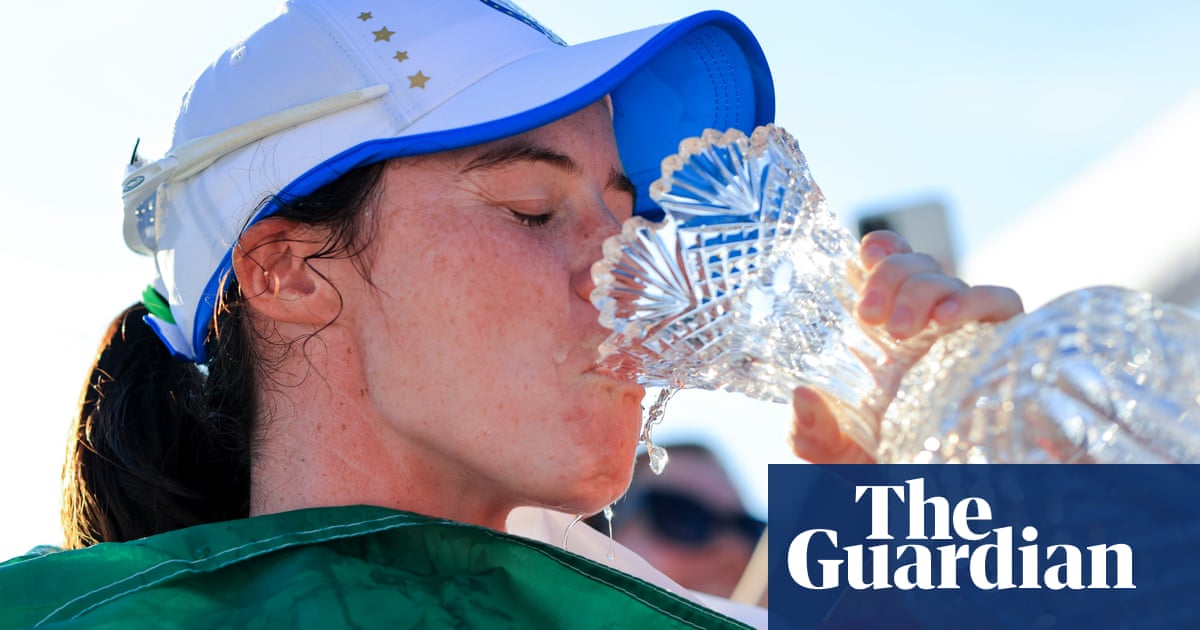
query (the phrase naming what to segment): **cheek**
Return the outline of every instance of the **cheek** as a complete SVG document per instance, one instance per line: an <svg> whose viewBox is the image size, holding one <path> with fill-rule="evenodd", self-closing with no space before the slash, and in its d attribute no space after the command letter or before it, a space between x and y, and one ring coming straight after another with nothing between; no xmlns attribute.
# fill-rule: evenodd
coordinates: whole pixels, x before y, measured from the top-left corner
<svg viewBox="0 0 1200 630"><path fill-rule="evenodd" d="M456 312L462 334L476 341L481 351L496 353L498 359L524 363L552 356L550 348L544 347L545 342L563 338L567 310L566 275L553 257L536 255L532 252L516 252L504 247L484 247L465 252L458 259L439 265L435 281L447 304L446 310Z"/></svg>
<svg viewBox="0 0 1200 630"><path fill-rule="evenodd" d="M416 352L431 378L469 380L470 386L481 392L507 391L509 396L520 397L524 391L543 389L554 376L554 358L561 347L568 345L569 277L554 252L530 243L522 247L501 236L468 229L440 239L435 249L425 245L425 253L388 267L385 283L393 327L404 340L403 344ZM418 242L393 247L421 247Z"/></svg>
<svg viewBox="0 0 1200 630"><path fill-rule="evenodd" d="M630 449L630 454L635 447L641 422L641 399L636 391L609 381L588 380L580 383L580 390L573 393L570 399L570 417L577 420L570 425L582 433L602 432L604 442L612 445Z"/></svg>

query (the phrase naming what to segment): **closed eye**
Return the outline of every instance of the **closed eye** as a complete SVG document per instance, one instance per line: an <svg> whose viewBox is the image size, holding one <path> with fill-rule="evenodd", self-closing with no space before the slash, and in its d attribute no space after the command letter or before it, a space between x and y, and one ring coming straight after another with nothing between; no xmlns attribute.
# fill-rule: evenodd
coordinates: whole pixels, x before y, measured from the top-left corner
<svg viewBox="0 0 1200 630"><path fill-rule="evenodd" d="M535 228L542 227L548 224L553 217L553 213L549 212L540 214L526 214L510 209L508 210L519 223L527 227Z"/></svg>

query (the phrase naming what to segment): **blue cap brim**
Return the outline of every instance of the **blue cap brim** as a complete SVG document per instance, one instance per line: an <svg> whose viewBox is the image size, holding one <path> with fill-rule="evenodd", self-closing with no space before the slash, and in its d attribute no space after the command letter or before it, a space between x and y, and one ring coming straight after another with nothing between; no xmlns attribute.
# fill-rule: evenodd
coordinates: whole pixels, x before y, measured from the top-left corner
<svg viewBox="0 0 1200 630"><path fill-rule="evenodd" d="M659 177L661 159L677 151L679 140L700 134L704 129L740 129L746 133L774 119L774 85L763 51L746 25L729 13L708 10L670 24L536 54L502 68L458 94L404 130L401 135L362 142L318 164L281 189L280 197L293 198L306 196L357 167L385 160L463 148L519 134L558 120L609 95L613 100L615 137L624 168L638 190L634 213L656 219L662 214L648 196L649 185ZM199 362L207 356L204 345L219 290L232 262L228 252L212 275L197 306L192 341ZM476 111L500 90L523 90L504 100L503 109L490 115ZM550 67L573 69L564 80L532 82L538 76L561 76L548 73ZM274 213L276 204L268 201L247 225Z"/></svg>

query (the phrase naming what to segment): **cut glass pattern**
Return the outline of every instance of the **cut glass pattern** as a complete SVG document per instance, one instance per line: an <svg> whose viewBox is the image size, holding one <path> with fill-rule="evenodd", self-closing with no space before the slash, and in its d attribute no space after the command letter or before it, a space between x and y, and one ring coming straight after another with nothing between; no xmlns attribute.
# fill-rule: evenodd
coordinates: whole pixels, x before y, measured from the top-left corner
<svg viewBox="0 0 1200 630"><path fill-rule="evenodd" d="M1200 325L1191 313L1139 293L1108 287L1081 290L1000 326L970 325L944 335L931 330L900 343L880 328L861 325L852 315L860 272L855 238L829 212L794 138L781 128L765 125L752 133L710 131L682 142L678 153L663 160L663 174L650 191L667 215L661 223L633 217L604 245L604 257L592 267L595 288L591 297L611 334L600 349L607 365L652 387L732 390L763 400L786 402L799 384L812 387L839 401L845 432L882 461L1011 462L1200 462L1200 357Z"/></svg>

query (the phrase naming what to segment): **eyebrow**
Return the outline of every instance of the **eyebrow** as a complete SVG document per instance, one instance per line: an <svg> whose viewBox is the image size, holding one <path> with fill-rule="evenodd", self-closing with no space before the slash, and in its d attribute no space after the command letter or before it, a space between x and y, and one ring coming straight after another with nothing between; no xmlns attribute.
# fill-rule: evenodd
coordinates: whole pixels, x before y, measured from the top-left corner
<svg viewBox="0 0 1200 630"><path fill-rule="evenodd" d="M569 156L549 148L528 143L520 142L509 144L486 151L473 159L461 169L462 173L496 168L517 162L534 162L547 164L571 174L578 174L582 170L577 162ZM637 195L636 186L628 176L621 170L613 168L606 184L607 188L626 193L636 199Z"/></svg>

